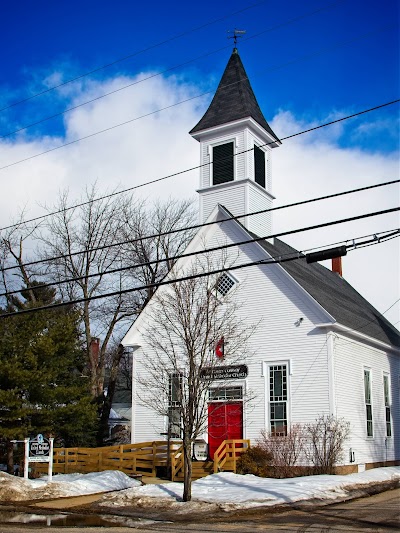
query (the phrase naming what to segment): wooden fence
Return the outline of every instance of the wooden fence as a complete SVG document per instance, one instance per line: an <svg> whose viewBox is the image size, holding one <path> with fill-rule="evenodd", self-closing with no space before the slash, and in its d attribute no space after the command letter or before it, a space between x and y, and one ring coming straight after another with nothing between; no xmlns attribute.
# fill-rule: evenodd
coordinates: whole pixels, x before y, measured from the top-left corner
<svg viewBox="0 0 400 533"><path fill-rule="evenodd" d="M146 475L152 477L156 477L158 466L170 470L170 476L173 481L179 478L179 474L183 472L184 464L184 455L181 441L170 442L169 449L167 441L153 441L134 444L128 444L95 448L55 448L53 456L53 472L66 474L73 473L81 473L98 472L106 470L118 470L130 475ZM223 442L214 455L214 472L225 471L231 471L236 472L236 462L238 458L250 445L250 440L228 440ZM35 473L47 473L48 463L32 463L32 467ZM205 469L204 476L209 473Z"/></svg>
<svg viewBox="0 0 400 533"><path fill-rule="evenodd" d="M105 470L119 470L127 474L143 474L155 477L157 467L166 467L168 462L168 445L166 441L154 441L152 442L144 442L136 444L126 444L107 447L91 448L55 448L53 458L53 473L80 473L97 472ZM43 463L36 463L34 467L35 472L47 472L47 464ZM169 453L171 457L175 451L182 444L180 443L171 443Z"/></svg>
<svg viewBox="0 0 400 533"><path fill-rule="evenodd" d="M236 472L236 466L237 460L243 452L245 452L250 446L250 440L244 439L237 439L235 440L225 440L218 448L214 454L214 473L221 471L231 471Z"/></svg>

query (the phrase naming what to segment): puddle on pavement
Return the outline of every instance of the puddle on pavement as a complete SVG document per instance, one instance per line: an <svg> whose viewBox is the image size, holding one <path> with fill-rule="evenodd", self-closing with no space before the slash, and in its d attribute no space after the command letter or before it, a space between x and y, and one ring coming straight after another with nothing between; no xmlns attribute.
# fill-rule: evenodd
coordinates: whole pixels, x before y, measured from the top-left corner
<svg viewBox="0 0 400 533"><path fill-rule="evenodd" d="M139 525L154 523L154 521L148 520L134 519L123 517L100 515L85 515L62 513L49 515L41 514L20 513L8 511L0 511L0 524L24 524L34 526L59 526L82 527L136 527Z"/></svg>

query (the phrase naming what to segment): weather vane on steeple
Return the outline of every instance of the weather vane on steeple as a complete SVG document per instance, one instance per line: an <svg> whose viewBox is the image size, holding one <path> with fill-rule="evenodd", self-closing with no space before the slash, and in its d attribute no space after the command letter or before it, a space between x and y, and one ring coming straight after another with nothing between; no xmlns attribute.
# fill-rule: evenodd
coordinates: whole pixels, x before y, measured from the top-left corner
<svg viewBox="0 0 400 533"><path fill-rule="evenodd" d="M228 30L228 33L233 33L233 35L232 36L228 36L228 38L230 38L234 39L234 49L236 49L237 45L237 39L244 36L242 35L246 33L246 30L240 30L235 28L232 32L232 30Z"/></svg>

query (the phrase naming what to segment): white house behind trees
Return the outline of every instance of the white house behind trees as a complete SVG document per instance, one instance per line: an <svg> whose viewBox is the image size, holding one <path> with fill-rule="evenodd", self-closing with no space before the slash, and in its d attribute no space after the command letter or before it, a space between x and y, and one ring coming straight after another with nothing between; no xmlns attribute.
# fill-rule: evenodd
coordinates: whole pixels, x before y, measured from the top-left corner
<svg viewBox="0 0 400 533"><path fill-rule="evenodd" d="M240 302L239 315L244 324L260 323L250 339L250 355L238 370L209 390L208 424L202 437L208 442L210 456L224 439L245 438L254 443L263 429L281 435L292 424L313 422L320 414L345 418L350 424L350 435L346 443L343 463L350 471L374 466L400 464L400 337L398 331L353 288L345 280L339 271L332 271L317 263L308 264L304 258L273 264L259 264L241 269L233 269L221 275L220 297L227 293ZM188 247L186 253L221 245L245 241L271 235L271 213L222 222L233 215L243 215L272 207L270 153L281 144L260 110L238 53L234 49L209 109L190 133L200 144L200 214L200 222L216 222L200 229ZM146 307L123 339L123 344L133 348L132 442L159 440L167 431L168 420L140 404L140 385L135 378L146 373L146 361L153 356L148 340L142 332L149 331L150 306ZM279 239L265 239L232 248L227 252L235 266L275 258L298 258L298 252ZM183 268L191 259L182 257L176 264L177 269ZM252 392L252 401L242 402L247 390Z"/></svg>

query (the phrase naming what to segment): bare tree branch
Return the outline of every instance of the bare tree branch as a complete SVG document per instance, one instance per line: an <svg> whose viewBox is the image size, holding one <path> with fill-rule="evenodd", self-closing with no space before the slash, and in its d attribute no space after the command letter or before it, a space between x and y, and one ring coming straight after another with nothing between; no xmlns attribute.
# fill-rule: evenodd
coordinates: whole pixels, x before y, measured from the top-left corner
<svg viewBox="0 0 400 533"><path fill-rule="evenodd" d="M226 338L224 364L234 364L245 361L248 356L248 341L256 326L245 327L237 314L239 303L227 296L221 300L216 290L217 276L193 278L160 288L153 297L148 310L149 314L143 334L151 351L146 358L146 369L137 377L141 392L139 401L162 416L171 418L171 408L174 408L179 418L180 430L182 435L185 461L184 472L184 501L191 499L191 446L194 441L205 429L208 415L207 404L209 388L214 381L212 370L222 363L214 354L215 345L222 337ZM200 256L193 260L184 275L193 275L212 270L215 266L209 258ZM175 268L171 274L175 278L179 278L182 272ZM227 266L226 258L221 257L218 261L220 266ZM179 379L179 386L173 385L173 379ZM174 397L171 401L172 387Z"/></svg>

